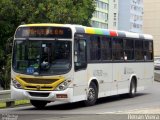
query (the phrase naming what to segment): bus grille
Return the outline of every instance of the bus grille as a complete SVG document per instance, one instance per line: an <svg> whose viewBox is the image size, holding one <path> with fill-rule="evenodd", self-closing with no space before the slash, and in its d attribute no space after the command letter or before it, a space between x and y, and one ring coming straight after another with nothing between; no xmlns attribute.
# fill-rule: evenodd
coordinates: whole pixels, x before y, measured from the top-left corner
<svg viewBox="0 0 160 120"><path fill-rule="evenodd" d="M24 82L34 84L51 84L58 80L59 79L46 79L32 78L21 78Z"/></svg>
<svg viewBox="0 0 160 120"><path fill-rule="evenodd" d="M43 90L48 89L52 89L52 87L50 86L43 86L38 89L45 89ZM37 89L37 86L30 86L28 85L25 87L33 89Z"/></svg>

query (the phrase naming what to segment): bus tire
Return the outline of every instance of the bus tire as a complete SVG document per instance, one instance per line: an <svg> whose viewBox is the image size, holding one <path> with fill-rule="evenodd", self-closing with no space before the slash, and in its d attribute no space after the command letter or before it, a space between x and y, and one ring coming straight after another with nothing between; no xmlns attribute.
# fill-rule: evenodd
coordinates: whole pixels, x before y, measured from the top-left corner
<svg viewBox="0 0 160 120"><path fill-rule="evenodd" d="M134 78L132 78L130 85L130 91L129 89L128 97L132 98L135 97L136 93L136 82Z"/></svg>
<svg viewBox="0 0 160 120"><path fill-rule="evenodd" d="M30 103L35 107L38 109L42 109L46 106L48 102L46 101L34 100L30 100Z"/></svg>
<svg viewBox="0 0 160 120"><path fill-rule="evenodd" d="M89 85L89 89L87 93L87 100L84 101L85 105L87 106L91 106L95 104L97 100L98 96L98 90L96 85L94 84L96 83L91 82L90 87Z"/></svg>

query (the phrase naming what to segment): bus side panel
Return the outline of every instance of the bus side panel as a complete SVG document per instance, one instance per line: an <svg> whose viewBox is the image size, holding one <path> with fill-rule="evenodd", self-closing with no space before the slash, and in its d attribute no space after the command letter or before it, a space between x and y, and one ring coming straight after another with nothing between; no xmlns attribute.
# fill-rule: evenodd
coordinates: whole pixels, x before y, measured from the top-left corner
<svg viewBox="0 0 160 120"><path fill-rule="evenodd" d="M145 63L144 64L144 84L147 88L148 87L152 85L154 80L154 67L152 66L154 66L153 62L147 62Z"/></svg>
<svg viewBox="0 0 160 120"><path fill-rule="evenodd" d="M138 62L140 63L113 63L113 81L118 83L117 84L118 94L128 93L130 88L131 77L134 73L137 80L137 90L140 91L138 90L143 90L148 86L152 84L153 80L153 64L152 62L148 63L147 61L147 63L143 62Z"/></svg>
<svg viewBox="0 0 160 120"><path fill-rule="evenodd" d="M127 93L129 88L128 83L129 85L129 79L128 81L129 75L125 73L126 71L125 72L126 67L125 69L126 63L113 63L113 79L115 83L116 81L117 87L117 94L120 94Z"/></svg>
<svg viewBox="0 0 160 120"><path fill-rule="evenodd" d="M131 74L135 74L135 76L137 79L137 91L142 90L144 90L147 86L152 85L153 77L153 63L151 62L138 62L140 63L136 62L138 63L128 63L118 64L116 69L119 74L120 72L120 80L118 80L118 94L126 93L128 88L128 92L130 88L130 86L131 78L129 78L133 75ZM114 72L116 72L115 70Z"/></svg>
<svg viewBox="0 0 160 120"><path fill-rule="evenodd" d="M111 88L115 88L113 89L112 90L116 93L117 93L117 89L115 85L114 87L112 84L113 83L112 78L112 63L96 63L92 64L88 64L88 79L92 78L92 77L96 78L97 82L98 80L99 87L99 91L98 95L99 99L101 97L109 96L111 95Z"/></svg>
<svg viewBox="0 0 160 120"><path fill-rule="evenodd" d="M144 71L143 73L144 69L144 62L138 62L140 63L136 62L138 63L128 63L128 65L126 65L130 68L128 69L126 69L126 73L130 73L135 74L135 75L137 82L137 90L141 90L139 89L144 90ZM129 85L129 89L130 87L130 83L132 78L130 78Z"/></svg>
<svg viewBox="0 0 160 120"><path fill-rule="evenodd" d="M74 101L79 101L88 99L87 98L87 86L88 88L87 83L88 83L87 78L87 69L85 70L81 70L74 72L74 79L73 88L74 90L73 91Z"/></svg>
<svg viewBox="0 0 160 120"><path fill-rule="evenodd" d="M137 91L144 90L147 86L152 85L154 71L153 70L153 63L151 62L142 62L138 63L134 63L133 67L137 78Z"/></svg>

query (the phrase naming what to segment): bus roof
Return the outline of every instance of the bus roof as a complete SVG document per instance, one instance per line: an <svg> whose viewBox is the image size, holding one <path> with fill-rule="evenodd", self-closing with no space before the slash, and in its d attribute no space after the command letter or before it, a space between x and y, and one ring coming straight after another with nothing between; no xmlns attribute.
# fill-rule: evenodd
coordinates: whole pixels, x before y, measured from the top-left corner
<svg viewBox="0 0 160 120"><path fill-rule="evenodd" d="M18 26L20 27L32 27L36 26L34 27L38 26L36 27L40 26L38 27L43 26L53 26L57 27L55 26L62 27L73 27L75 28L77 33L95 34L100 35L104 35L114 37L120 37L135 38L149 39L152 40L153 38L153 36L148 34L142 34L130 32L117 30L105 29L90 27L82 26L82 25L66 24L62 24L46 23L41 23L37 24L26 24Z"/></svg>

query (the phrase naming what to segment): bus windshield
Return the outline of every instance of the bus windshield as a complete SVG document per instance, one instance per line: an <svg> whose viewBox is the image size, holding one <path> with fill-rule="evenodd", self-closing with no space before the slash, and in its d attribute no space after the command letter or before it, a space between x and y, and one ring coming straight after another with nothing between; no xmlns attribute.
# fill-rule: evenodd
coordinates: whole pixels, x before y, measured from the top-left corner
<svg viewBox="0 0 160 120"><path fill-rule="evenodd" d="M13 65L12 63L13 68L15 71L23 74L38 75L42 75L63 74L69 71L71 67L71 41L54 40L54 41L44 41L21 40L15 40L14 44Z"/></svg>

